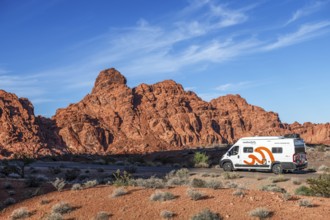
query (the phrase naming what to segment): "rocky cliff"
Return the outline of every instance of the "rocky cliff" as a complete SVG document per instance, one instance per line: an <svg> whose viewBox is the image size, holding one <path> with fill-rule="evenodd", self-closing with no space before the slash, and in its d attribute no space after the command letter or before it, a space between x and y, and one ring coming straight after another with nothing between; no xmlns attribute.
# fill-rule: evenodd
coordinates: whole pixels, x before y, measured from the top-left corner
<svg viewBox="0 0 330 220"><path fill-rule="evenodd" d="M48 119L41 117L35 117L33 106L29 100L25 98L19 98L14 94L8 93L0 89L0 158L5 157L13 156L27 155L31 156L38 155L42 155L54 153L63 153L65 148L61 139L61 138L54 133L56 129L50 119Z"/></svg>
<svg viewBox="0 0 330 220"><path fill-rule="evenodd" d="M123 153L141 153L174 149L178 149L224 143L231 143L243 136L264 135L282 135L288 133L299 133L308 143L317 144L330 144L330 124L295 123L290 125L282 123L277 114L249 104L240 95L228 95L206 102L201 99L193 92L184 90L182 86L171 80L168 80L151 85L143 84L131 89L126 85L127 79L114 68L102 71L97 78L92 92L85 97L78 103L69 105L67 108L58 110L52 119L34 116L32 104L26 99L19 99L15 95L0 91L0 147L2 156L12 152L26 152L30 154L75 153L110 154Z"/></svg>

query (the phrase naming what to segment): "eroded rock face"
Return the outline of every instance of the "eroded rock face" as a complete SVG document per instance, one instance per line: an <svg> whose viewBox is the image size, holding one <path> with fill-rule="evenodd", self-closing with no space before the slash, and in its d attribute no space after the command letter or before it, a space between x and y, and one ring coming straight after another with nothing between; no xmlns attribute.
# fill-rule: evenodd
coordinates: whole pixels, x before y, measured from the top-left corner
<svg viewBox="0 0 330 220"><path fill-rule="evenodd" d="M40 116L35 117L32 104L26 99L20 98L13 94L0 90L0 155L5 156L18 152L30 155L61 154L65 153L82 154L100 154L141 153L174 149L179 149L225 143L233 143L241 137L260 135L283 135L289 133L300 133L307 143L316 144L330 144L330 124L295 123L290 125L282 123L277 114L249 104L240 95L228 95L206 102L201 99L193 92L185 91L181 85L171 80L167 80L152 85L142 84L132 89L126 85L126 78L113 68L102 71L97 78L93 90L78 103L70 105L66 108L57 110L56 114L51 120Z"/></svg>
<svg viewBox="0 0 330 220"><path fill-rule="evenodd" d="M53 145L49 145L50 141L55 139L56 135L51 134L53 129L45 127L47 119L40 117L35 118L33 106L29 100L24 98L19 98L14 94L5 92L4 90L0 90L0 157L10 157L15 154L18 155L23 154L32 156L48 154L52 151L56 151L58 147L59 139L54 141ZM40 130L41 125L44 129Z"/></svg>
<svg viewBox="0 0 330 220"><path fill-rule="evenodd" d="M142 84L132 89L126 86L126 78L113 68L101 72L98 76L91 94L87 95L81 102L71 105L67 108L58 110L54 118L62 138L72 152L87 153L139 153L172 149L176 149L224 143L232 143L243 136L281 135L294 132L301 133L304 138L311 143L324 143L324 140L329 140L329 125L301 125L297 127L281 123L277 113L266 111L259 107L251 105L238 95L229 95L217 98L208 103L202 100L193 92L185 91L181 85L171 80L167 80L152 85ZM323 133L316 138L314 132Z"/></svg>

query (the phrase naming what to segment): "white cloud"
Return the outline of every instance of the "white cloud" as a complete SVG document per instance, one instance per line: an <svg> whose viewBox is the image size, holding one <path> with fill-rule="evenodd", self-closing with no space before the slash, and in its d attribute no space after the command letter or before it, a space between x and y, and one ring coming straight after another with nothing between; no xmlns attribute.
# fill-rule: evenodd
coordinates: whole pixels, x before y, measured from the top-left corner
<svg viewBox="0 0 330 220"><path fill-rule="evenodd" d="M292 16L287 22L286 25L292 23L301 18L309 15L316 12L321 9L324 4L328 2L326 1L316 1L311 4L304 7L295 11Z"/></svg>
<svg viewBox="0 0 330 220"><path fill-rule="evenodd" d="M259 84L254 82L246 81L242 82L234 83L229 83L217 86L215 89L220 91L227 92L232 91L236 91L252 87L258 86Z"/></svg>
<svg viewBox="0 0 330 220"><path fill-rule="evenodd" d="M285 47L302 42L303 41L307 40L320 35L324 33L324 31L328 31L328 29L327 29L330 25L330 21L323 21L318 23L310 24L305 24L303 25L295 32L278 37L276 41L272 43L269 44L262 49L267 50L271 50L283 47Z"/></svg>

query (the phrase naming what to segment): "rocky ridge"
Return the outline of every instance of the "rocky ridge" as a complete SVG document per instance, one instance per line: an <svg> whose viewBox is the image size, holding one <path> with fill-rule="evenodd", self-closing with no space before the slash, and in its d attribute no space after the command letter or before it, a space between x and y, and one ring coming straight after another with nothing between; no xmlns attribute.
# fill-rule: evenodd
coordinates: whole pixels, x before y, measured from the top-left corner
<svg viewBox="0 0 330 220"><path fill-rule="evenodd" d="M35 117L32 104L26 99L19 98L15 95L0 90L0 154L5 157L17 152L37 155L52 154L56 153L93 154L140 153L214 145L225 143L231 143L243 136L266 135L282 135L288 133L300 133L307 143L316 144L330 144L330 124L294 123L290 125L281 122L277 114L249 104L240 95L229 95L218 98L206 103L193 92L184 90L182 86L171 80L167 80L152 85L142 84L134 88L129 88L125 77L115 69L111 68L100 72L91 93L85 96L80 102L70 105L66 108L58 110L51 120L40 116Z"/></svg>

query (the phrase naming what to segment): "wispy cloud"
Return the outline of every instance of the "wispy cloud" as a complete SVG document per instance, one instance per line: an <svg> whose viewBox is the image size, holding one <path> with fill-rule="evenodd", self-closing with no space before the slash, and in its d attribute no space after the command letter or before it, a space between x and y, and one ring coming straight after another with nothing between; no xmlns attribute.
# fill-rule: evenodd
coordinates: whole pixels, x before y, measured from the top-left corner
<svg viewBox="0 0 330 220"><path fill-rule="evenodd" d="M303 25L295 32L278 37L276 41L272 43L269 44L262 49L266 50L271 50L296 44L309 39L320 35L324 33L324 31L329 31L329 29L325 29L330 26L330 21L323 21L318 23L310 24L305 24Z"/></svg>
<svg viewBox="0 0 330 220"><path fill-rule="evenodd" d="M216 90L220 91L224 93L229 92L237 92L241 90L254 88L257 87L263 86L270 83L271 82L263 81L241 81L243 82L228 83L217 86L215 89Z"/></svg>
<svg viewBox="0 0 330 220"><path fill-rule="evenodd" d="M309 15L316 12L321 9L324 4L328 3L328 1L316 1L302 8L295 11L290 19L287 21L286 25L292 23L301 18Z"/></svg>
<svg viewBox="0 0 330 220"><path fill-rule="evenodd" d="M158 22L149 21L142 18L129 27L112 28L108 31L84 40L69 48L70 52L67 58L73 62L69 64L63 64L58 68L45 70L41 72L30 72L31 77L14 75L7 70L0 68L0 87L7 90L32 99L37 103L45 103L54 101L52 91L63 94L76 94L80 92L84 94L92 87L97 73L102 69L113 66L129 77L145 75L150 76L161 74L165 76L169 73L173 74L181 71L206 69L213 63L224 63L245 55L270 51L275 49L289 46L307 40L325 33L330 25L330 21L322 21L301 25L296 32L288 33L286 28L277 29L271 34L266 34L267 38L261 39L262 31L254 29L254 31L249 30L250 24L243 28L242 33L233 28L250 22L250 11L259 6L255 4L243 6L242 8L234 7L230 4L224 5L212 0L191 0L185 8ZM227 91L234 91L255 86L254 82L238 82L218 86L216 90L210 93L198 94L207 101L216 97ZM291 23L302 17L315 12L322 2L297 11L287 23Z"/></svg>

